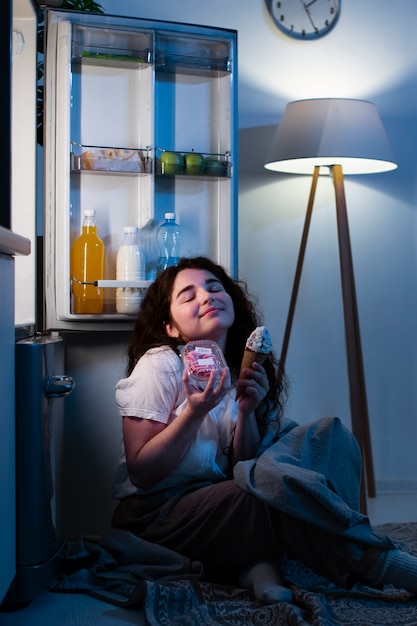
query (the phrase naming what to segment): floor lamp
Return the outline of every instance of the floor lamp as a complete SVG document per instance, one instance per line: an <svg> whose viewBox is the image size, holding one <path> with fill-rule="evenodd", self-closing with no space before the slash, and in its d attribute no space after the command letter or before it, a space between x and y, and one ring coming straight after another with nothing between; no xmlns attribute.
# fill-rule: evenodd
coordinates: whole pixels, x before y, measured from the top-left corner
<svg viewBox="0 0 417 626"><path fill-rule="evenodd" d="M344 185L344 175L353 174L379 173L395 169L397 165L393 162L391 148L377 110L372 103L360 100L327 98L296 101L288 104L277 128L265 167L270 170L287 173L312 175L312 182L291 297L280 358L282 372L285 367L287 353L317 184L319 174L331 174L334 184L342 291L352 430L359 444L364 461L360 499L362 512L366 512L366 487L370 497L375 496L375 485L364 372L356 295Z"/></svg>

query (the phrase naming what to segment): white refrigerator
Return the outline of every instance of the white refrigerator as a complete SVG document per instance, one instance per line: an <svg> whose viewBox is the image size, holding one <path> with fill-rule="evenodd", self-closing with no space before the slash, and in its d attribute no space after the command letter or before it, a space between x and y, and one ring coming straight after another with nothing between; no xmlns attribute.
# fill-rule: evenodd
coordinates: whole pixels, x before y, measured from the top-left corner
<svg viewBox="0 0 417 626"><path fill-rule="evenodd" d="M99 533L106 529L115 503L111 500L111 484L119 451L120 426L114 399L114 384L124 373L123 357L135 316L117 313L115 303L116 288L125 285L116 279L116 257L125 226L138 226L146 267L146 278L135 285L144 291L154 278L158 254L156 231L166 212L174 212L183 232L182 256L207 255L237 276L237 32L204 26L48 9L37 10L32 0L13 0L12 115L12 228L32 241L32 253L28 259L16 259L16 326L17 350L30 349L33 344L58 345L64 371L52 371L51 375L65 375L74 383L55 404L64 412L58 419L45 414L52 429L46 436L54 442L45 468L52 485L40 510L51 512L53 534L45 538L45 550L30 553L27 545L16 547L25 558L16 565L22 580L13 591L17 602L30 600L48 579L51 563L50 546L67 537ZM72 301L71 249L80 232L84 210L95 210L99 235L105 246L104 276L93 286L105 294L102 314L75 314ZM214 170L167 172L161 156L166 152L197 153L219 165ZM36 388L33 376L39 376L39 390L44 383L40 369L27 374ZM37 50L36 42L44 41L44 48ZM16 432L18 446L24 434ZM34 407L34 416L40 415L40 407ZM44 522L33 519L33 527ZM40 38L39 24L45 31Z"/></svg>

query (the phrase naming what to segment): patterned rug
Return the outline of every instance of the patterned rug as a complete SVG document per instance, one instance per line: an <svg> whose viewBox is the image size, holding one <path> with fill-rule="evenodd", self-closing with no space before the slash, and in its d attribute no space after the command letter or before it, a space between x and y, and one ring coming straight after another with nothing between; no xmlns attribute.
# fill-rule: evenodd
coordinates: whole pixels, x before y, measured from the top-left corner
<svg viewBox="0 0 417 626"><path fill-rule="evenodd" d="M381 591L358 585L349 591L339 588L294 560L288 559L283 563L283 575L286 582L293 590L294 602L260 606L249 592L235 588L211 584L201 581L179 580L172 582L148 582L144 603L145 614L150 626L213 626L217 625L242 626L269 626L273 625L294 626L417 626L417 598L388 586ZM402 524L385 524L377 527L380 532L389 536L396 542L417 556L417 523Z"/></svg>

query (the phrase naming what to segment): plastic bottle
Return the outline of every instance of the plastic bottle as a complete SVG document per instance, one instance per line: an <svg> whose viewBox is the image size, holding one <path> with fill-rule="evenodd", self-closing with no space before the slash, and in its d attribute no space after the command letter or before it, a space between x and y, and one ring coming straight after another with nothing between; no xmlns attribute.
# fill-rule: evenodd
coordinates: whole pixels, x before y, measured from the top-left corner
<svg viewBox="0 0 417 626"><path fill-rule="evenodd" d="M138 231L138 227L124 227L124 234L121 245L118 251L116 263L116 280L145 280L145 259L139 242ZM142 299L141 291L139 288L125 287L118 287L116 290L116 308L117 312L127 314L137 314L139 310Z"/></svg>
<svg viewBox="0 0 417 626"><path fill-rule="evenodd" d="M165 269L178 263L180 255L180 247L182 239L182 231L180 226L175 221L175 213L165 213L165 222L160 225L157 232L157 240L160 250L159 257L156 268L156 275L158 275Z"/></svg>
<svg viewBox="0 0 417 626"><path fill-rule="evenodd" d="M81 236L74 241L71 258L71 274L73 297L73 313L88 314L98 314L102 312L103 308L103 290L91 284L81 284L84 283L92 283L98 280L102 280L104 276L104 245L97 233L97 228L94 210L85 210Z"/></svg>

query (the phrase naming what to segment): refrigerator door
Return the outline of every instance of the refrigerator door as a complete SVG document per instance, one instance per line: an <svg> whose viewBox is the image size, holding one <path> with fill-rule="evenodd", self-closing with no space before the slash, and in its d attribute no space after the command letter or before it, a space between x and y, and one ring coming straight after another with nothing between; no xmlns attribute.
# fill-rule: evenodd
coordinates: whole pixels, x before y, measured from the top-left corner
<svg viewBox="0 0 417 626"><path fill-rule="evenodd" d="M33 326L35 322L36 282L36 116L36 69L37 27L35 10L30 0L13 0L12 75L12 108L11 131L12 146L11 157L12 161L11 176L12 193L11 198L11 217L13 230L28 238L31 243L31 255L17 257L15 261L15 326Z"/></svg>
<svg viewBox="0 0 417 626"><path fill-rule="evenodd" d="M137 288L145 289L154 278L157 256L156 231L166 212L174 212L184 234L183 257L203 253L236 274L236 198L237 194L236 157L236 32L219 29L91 14L76 15L62 11L49 11L47 19L45 133L45 293L46 327L52 329L103 330L130 329L134 317L116 312L115 302L116 288L128 285L116 280L116 258L125 226L138 226L146 262L146 280L137 282ZM70 261L73 244L80 233L85 209L95 209L99 235L105 246L104 276L97 276L96 289L104 291L104 308L101 314L80 314L73 311ZM176 176L164 171L162 154L175 151L183 161L188 153L197 153L204 160L214 159L219 166L215 171L207 169L197 175L184 168Z"/></svg>

